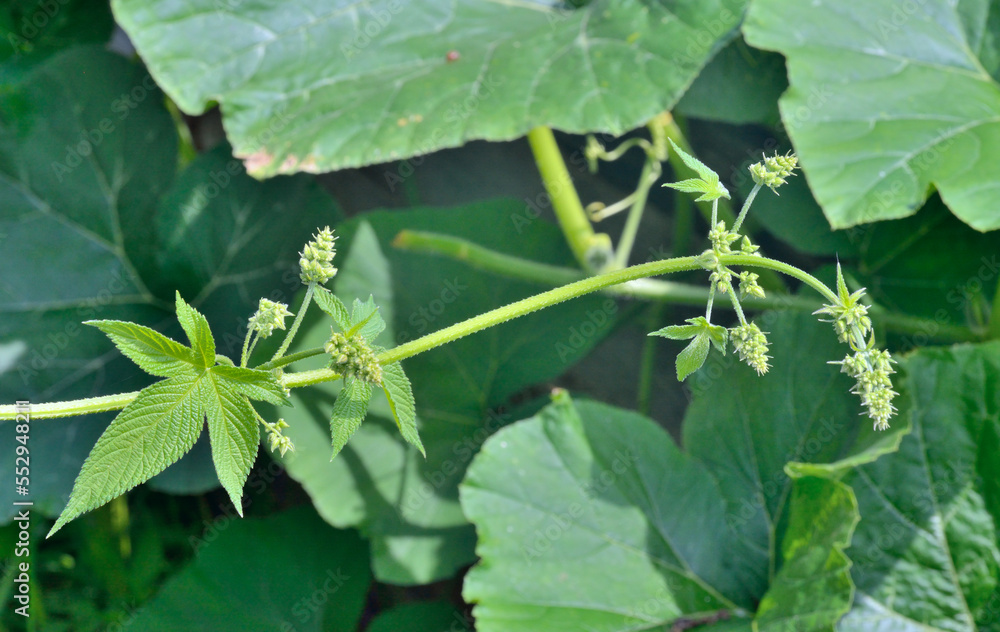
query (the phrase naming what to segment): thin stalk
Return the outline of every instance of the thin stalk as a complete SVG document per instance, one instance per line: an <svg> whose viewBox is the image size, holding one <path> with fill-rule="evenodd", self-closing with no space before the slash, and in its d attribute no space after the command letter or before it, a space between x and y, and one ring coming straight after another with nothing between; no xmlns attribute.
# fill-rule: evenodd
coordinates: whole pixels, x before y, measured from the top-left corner
<svg viewBox="0 0 1000 632"><path fill-rule="evenodd" d="M731 286L729 291L731 302L737 314L740 324L747 327L747 320L743 311L740 304L739 300L736 295L736 290L733 288Z"/></svg>
<svg viewBox="0 0 1000 632"><path fill-rule="evenodd" d="M311 300L317 283L314 281L308 284L305 296L294 321L280 347L270 361L272 362L282 357L289 347L295 336L300 326Z"/></svg>
<svg viewBox="0 0 1000 632"><path fill-rule="evenodd" d="M615 255L615 266L622 269L627 266L646 205L649 192L652 186L659 177L661 171L659 165L654 156L648 156L641 172L639 184L634 194L632 205L620 238Z"/></svg>
<svg viewBox="0 0 1000 632"><path fill-rule="evenodd" d="M732 232L738 232L743 222L752 203L763 185L760 183L755 183L754 187L746 199L738 217L733 225Z"/></svg>
<svg viewBox="0 0 1000 632"><path fill-rule="evenodd" d="M580 265L585 268L589 267L587 255L594 241L595 233L578 195L555 139L552 130L547 127L541 126L530 130L527 136L546 190L550 197L555 215L571 249Z"/></svg>
<svg viewBox="0 0 1000 632"><path fill-rule="evenodd" d="M712 282L710 286L708 299L706 306L706 321L711 322L711 318L716 290L716 283Z"/></svg>
<svg viewBox="0 0 1000 632"><path fill-rule="evenodd" d="M258 370L269 370L285 366L304 359L325 353L325 350L321 347L317 347L294 353L260 365L254 368Z"/></svg>
<svg viewBox="0 0 1000 632"><path fill-rule="evenodd" d="M253 338L259 333L255 330L248 330L244 343L242 350L241 357L241 367L246 367L249 358L251 338Z"/></svg>

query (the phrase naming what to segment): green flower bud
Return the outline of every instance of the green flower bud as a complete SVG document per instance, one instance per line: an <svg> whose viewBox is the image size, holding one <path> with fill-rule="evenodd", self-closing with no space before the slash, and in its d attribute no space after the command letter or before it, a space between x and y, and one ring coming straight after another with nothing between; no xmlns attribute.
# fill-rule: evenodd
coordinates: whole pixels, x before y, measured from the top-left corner
<svg viewBox="0 0 1000 632"><path fill-rule="evenodd" d="M781 156L764 157L764 162L751 165L749 169L754 180L758 185L765 185L774 190L786 182L785 178L793 174L794 169L797 168L797 157L793 154Z"/></svg>
<svg viewBox="0 0 1000 632"><path fill-rule="evenodd" d="M381 366L374 352L362 336L358 335L349 338L331 328L331 337L324 346L324 350L331 356L330 368L338 372L345 377L352 377L369 383L381 385L383 374Z"/></svg>
<svg viewBox="0 0 1000 632"><path fill-rule="evenodd" d="M266 338L270 336L275 328L285 330L284 319L294 314L287 310L287 304L278 303L262 298L259 303L259 307L256 313L250 318L248 327L252 331L258 331L261 338Z"/></svg>
<svg viewBox="0 0 1000 632"><path fill-rule="evenodd" d="M275 423L271 423L263 422L268 434L270 449L272 452L276 449L280 450L280 455L283 457L287 451L294 451L295 449L291 439L282 434L282 429L290 426L282 419Z"/></svg>
<svg viewBox="0 0 1000 632"><path fill-rule="evenodd" d="M314 282L322 285L337 274L337 268L333 267L331 263L336 253L334 242L336 238L327 226L317 234L314 234L314 240L307 243L300 255L300 278L305 285Z"/></svg>

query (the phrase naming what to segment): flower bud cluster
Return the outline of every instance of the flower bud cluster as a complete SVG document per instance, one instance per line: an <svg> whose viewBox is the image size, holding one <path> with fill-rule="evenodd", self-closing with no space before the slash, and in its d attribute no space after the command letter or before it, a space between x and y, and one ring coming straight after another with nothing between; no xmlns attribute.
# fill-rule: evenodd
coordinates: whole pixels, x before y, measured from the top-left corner
<svg viewBox="0 0 1000 632"><path fill-rule="evenodd" d="M295 451L294 446L290 438L282 434L282 429L290 426L282 419L280 419L275 423L262 422L268 432L269 445L272 452L276 449L280 450L280 455L283 457L287 451Z"/></svg>
<svg viewBox="0 0 1000 632"><path fill-rule="evenodd" d="M765 185L774 190L786 182L785 178L791 175L797 165L797 158L794 154L781 156L777 155L769 157L764 156L764 162L751 165L749 169L754 180L758 185Z"/></svg>
<svg viewBox="0 0 1000 632"><path fill-rule="evenodd" d="M339 332L332 331L331 337L324 346L324 351L332 356L330 368L339 372L346 377L350 377L374 384L381 384L383 375L382 368L375 353L361 335L356 335L350 338Z"/></svg>
<svg viewBox="0 0 1000 632"><path fill-rule="evenodd" d="M314 283L323 284L336 275L338 269L331 265L336 253L334 242L336 238L330 228L326 227L317 234L314 234L314 240L307 243L300 255L300 278L304 284Z"/></svg>
<svg viewBox="0 0 1000 632"><path fill-rule="evenodd" d="M260 338L267 338L272 334L275 328L285 330L284 319L293 315L287 308L286 304L274 302L267 299L262 298L259 303L259 307L257 311L249 320L248 326L250 330L259 332Z"/></svg>
<svg viewBox="0 0 1000 632"><path fill-rule="evenodd" d="M764 332L762 332L756 324L751 322L747 324L734 327L729 329L729 338L741 359L754 369L760 375L766 373L769 367L768 362L769 358L767 354L768 348L768 341Z"/></svg>
<svg viewBox="0 0 1000 632"><path fill-rule="evenodd" d="M841 365L842 371L857 381L851 392L859 395L877 431L889 428L889 420L896 410L891 401L898 393L893 390L890 375L895 372L890 365L894 363L888 351L875 349L872 325L867 308L860 300L864 293L864 288L850 294L838 265L838 294L836 303L826 305L815 313L829 315L840 340L849 344L854 353L846 356L844 360L832 363Z"/></svg>

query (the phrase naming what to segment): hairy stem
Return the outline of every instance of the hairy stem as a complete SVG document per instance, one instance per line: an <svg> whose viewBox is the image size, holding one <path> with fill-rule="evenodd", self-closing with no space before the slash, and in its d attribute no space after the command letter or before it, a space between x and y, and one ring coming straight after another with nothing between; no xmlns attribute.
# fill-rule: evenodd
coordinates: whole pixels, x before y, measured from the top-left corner
<svg viewBox="0 0 1000 632"><path fill-rule="evenodd" d="M547 127L541 126L530 130L527 136L546 190L552 202L553 210L570 247L581 266L589 268L587 255L595 241L595 233L578 195L555 139L552 130Z"/></svg>
<svg viewBox="0 0 1000 632"><path fill-rule="evenodd" d="M305 296L292 325L284 339L282 344L270 361L273 362L282 357L289 347L295 336L300 326L309 305L317 283L314 281L308 284Z"/></svg>
<svg viewBox="0 0 1000 632"><path fill-rule="evenodd" d="M747 214L749 209L758 193L763 185L759 183L755 183L755 185L746 199L738 217L737 218L731 230L734 232L738 232Z"/></svg>
<svg viewBox="0 0 1000 632"><path fill-rule="evenodd" d="M390 364L429 350L490 327L571 299L614 286L660 275L704 268L706 254L696 257L681 257L641 264L576 281L490 311L437 331L378 355L380 364ZM121 409L136 398L139 391L122 394L31 406L31 419L60 418ZM774 270L793 277L812 287L833 304L837 299L836 295L820 281L806 272L788 264L761 256L729 254L717 258L717 262L725 266L742 266ZM339 379L340 375L328 368L283 375L282 382L288 389ZM19 411L12 405L0 406L0 420L15 418ZM915 331L925 331L928 320L907 318L908 322L915 327ZM314 350L308 350L309 355L319 354ZM970 333L966 339L975 338Z"/></svg>

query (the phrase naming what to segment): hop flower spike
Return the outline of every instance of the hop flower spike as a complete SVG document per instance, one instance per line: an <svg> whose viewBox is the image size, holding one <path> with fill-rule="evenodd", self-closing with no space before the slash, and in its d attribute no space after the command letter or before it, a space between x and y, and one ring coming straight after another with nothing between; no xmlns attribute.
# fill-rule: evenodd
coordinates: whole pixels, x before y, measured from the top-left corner
<svg viewBox="0 0 1000 632"><path fill-rule="evenodd" d="M785 178L793 174L794 169L797 168L797 158L793 153L782 156L777 155L769 157L765 156L763 163L756 163L750 166L750 171L755 182L759 185L766 185L774 191L786 182Z"/></svg>
<svg viewBox="0 0 1000 632"><path fill-rule="evenodd" d="M269 447L272 452L278 449L282 457L289 451L295 451L294 445L289 437L283 435L282 430L290 426L282 419L280 419L275 423L262 422L267 430L269 441Z"/></svg>
<svg viewBox="0 0 1000 632"><path fill-rule="evenodd" d="M314 240L307 243L300 255L300 278L304 284L315 282L321 285L336 275L338 270L331 263L335 256L336 252L334 245L336 238L329 227L326 227L314 236Z"/></svg>
<svg viewBox="0 0 1000 632"><path fill-rule="evenodd" d="M289 316L295 315L287 310L287 305L282 303L278 303L262 298L260 301L258 310L249 320L249 329L252 331L258 331L261 338L266 338L270 336L275 328L281 329L285 330L284 319Z"/></svg>
<svg viewBox="0 0 1000 632"><path fill-rule="evenodd" d="M766 355L768 350L768 341L765 333L761 331L757 325L751 322L747 324L734 327L729 330L729 337L742 360L755 369L759 376L767 372L769 368L768 361L770 357Z"/></svg>

